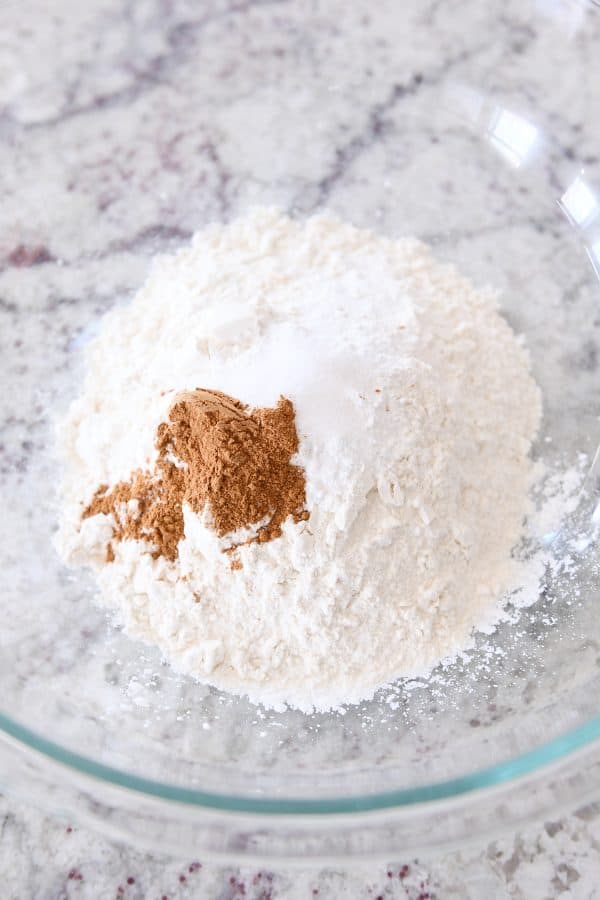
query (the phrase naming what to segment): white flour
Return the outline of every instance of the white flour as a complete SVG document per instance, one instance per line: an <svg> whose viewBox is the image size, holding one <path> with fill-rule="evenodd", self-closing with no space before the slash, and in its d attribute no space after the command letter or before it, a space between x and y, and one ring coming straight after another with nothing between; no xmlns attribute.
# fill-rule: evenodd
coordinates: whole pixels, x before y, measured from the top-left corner
<svg viewBox="0 0 600 900"><path fill-rule="evenodd" d="M213 227L198 234L190 247L155 262L148 280L130 306L111 311L87 349L88 372L84 389L59 428L66 462L65 509L58 545L67 562L94 567L103 602L115 609L129 634L158 645L175 667L214 685L271 705L288 704L307 710L361 700L399 675L419 675L468 644L474 628L498 614L498 598L519 584L521 570L510 554L522 535L532 477L528 453L540 419L540 394L530 375L527 352L497 311L494 294L478 291L452 268L436 263L425 246L413 239L394 241L352 227L326 214L301 223L261 208L228 226ZM300 446L297 462L305 468L309 522L286 525L281 539L240 548L243 569L234 572L217 536L188 508L177 561L153 560L148 542L115 542L115 561L105 563L105 545L112 533L112 518L99 515L81 521L81 512L101 482L111 485L155 461L154 429L166 416L173 391L197 387L221 390L252 406L273 406L282 394L294 402Z"/></svg>

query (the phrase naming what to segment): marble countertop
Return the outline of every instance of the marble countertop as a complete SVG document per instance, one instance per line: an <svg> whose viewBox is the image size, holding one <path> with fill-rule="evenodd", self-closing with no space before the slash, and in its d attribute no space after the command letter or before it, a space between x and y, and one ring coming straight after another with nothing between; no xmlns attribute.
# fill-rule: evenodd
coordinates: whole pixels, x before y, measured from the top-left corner
<svg viewBox="0 0 600 900"><path fill-rule="evenodd" d="M438 85L450 69L462 76L475 61L493 88L494 71L503 68L506 88L525 109L533 108L553 76L552 39L538 40L537 21L555 29L558 58L563 41L576 40L581 67L596 52L600 38L600 13L586 0L514 0L490 9L476 2L411 3L328 0L60 0L4 0L0 17L0 333L14 310L15 297L40 302L39 331L59 326L56 311L83 294L91 296L100 315L118 294L129 294L139 284L156 249L173 249L206 221L231 217L252 202L271 202L308 211L328 203L344 215L356 207L368 219L397 225L398 210L373 207L364 169L379 165L398 103L424 86ZM489 844L427 860L398 858L393 864L352 870L278 871L218 867L205 859L173 860L112 843L86 830L54 821L11 798L0 797L0 894L9 900L85 898L268 900L272 898L491 898L600 898L600 805L589 805ZM592 116L593 96L576 72L564 67L545 103L544 126L552 128L567 160L576 155L599 174L600 118ZM595 378L598 349L589 340L580 368ZM27 446L13 459L9 435L0 450L13 466L26 468ZM585 290L574 275L573 292Z"/></svg>
<svg viewBox="0 0 600 900"><path fill-rule="evenodd" d="M38 812L0 797L0 867L3 900L161 900L187 900L192 897L207 900L303 900L339 898L374 900L499 900L508 896L514 900L592 900L600 895L600 804L584 806L563 817L534 824L517 835L504 837L489 844L425 860L402 858L386 866L376 865L345 871L340 868L313 870L273 871L269 869L222 867L201 859L179 860L141 853L127 846L113 844L94 833L47 819Z"/></svg>

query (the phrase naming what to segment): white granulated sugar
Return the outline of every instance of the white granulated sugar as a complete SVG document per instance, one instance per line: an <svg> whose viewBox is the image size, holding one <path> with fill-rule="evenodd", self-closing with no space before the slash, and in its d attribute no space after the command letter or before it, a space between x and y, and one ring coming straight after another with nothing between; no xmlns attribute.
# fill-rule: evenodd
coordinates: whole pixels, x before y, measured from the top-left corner
<svg viewBox="0 0 600 900"><path fill-rule="evenodd" d="M366 698L398 676L416 676L467 645L475 627L488 621L502 594L518 586L519 568L510 552L520 540L534 471L528 455L540 418L540 398L524 347L498 313L494 294L476 289L453 268L436 262L425 245L414 239L392 240L355 228L327 214L298 223L271 209L258 209L230 225L212 227L196 235L190 247L155 261L147 282L129 306L109 312L87 350L87 376L83 390L59 428L66 463L65 510L58 543L65 560L94 567L103 602L115 609L129 634L158 645L174 666L211 684L268 704L324 709ZM155 462L155 427L166 418L174 391L198 387L221 390L252 406L274 406L282 394L294 403L300 448L296 462L305 468L309 522L286 522L282 538L239 548L242 568L234 572L219 540L203 519L184 507L185 531L177 560L153 559L149 542L114 542L115 562L105 562L105 546L112 532L112 516L80 517L101 482L110 485Z"/></svg>

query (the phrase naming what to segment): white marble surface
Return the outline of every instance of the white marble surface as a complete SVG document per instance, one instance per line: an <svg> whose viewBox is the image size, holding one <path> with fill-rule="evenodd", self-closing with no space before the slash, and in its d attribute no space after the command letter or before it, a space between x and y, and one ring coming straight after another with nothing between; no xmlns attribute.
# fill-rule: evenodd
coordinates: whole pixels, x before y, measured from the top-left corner
<svg viewBox="0 0 600 900"><path fill-rule="evenodd" d="M463 78L473 70L484 74L486 89L493 90L502 72L503 93L523 114L535 112L543 97L542 126L552 130L566 161L576 156L598 175L600 134L592 84L581 78L600 41L600 16L583 0L536 0L498 4L496 13L474 2L381 3L295 0L60 0L10 0L0 6L0 337L11 334L15 376L31 385L45 377L43 353L19 359L19 342L10 332L20 308L32 311L31 328L41 346L47 333L66 346L89 322L90 305L78 307L77 298L92 298L96 315L138 285L153 251L175 247L207 220L232 216L252 202L273 202L307 211L325 203L354 219L397 229L406 210L372 191L368 175L389 165L432 167L432 196L453 195L452 173L436 166L436 135L431 133L431 152L413 160L410 131L396 142L402 104L422 89L433 93L450 71ZM215 900L321 897L380 898L592 898L600 895L600 809L590 805L555 820L536 823L521 834L430 860L398 859L388 868L291 872L223 869L202 859L170 860L114 844L74 826L67 827L13 801L0 797L0 897L12 900L82 898L205 898ZM411 225L421 236L442 244L447 230L467 258L470 244L482 240L494 252L493 232L478 234L476 193L459 201L473 203L473 229L457 232L452 199L438 230L428 230L417 206L409 208ZM25 473L37 439L17 440L18 409L10 412L2 424L1 465ZM576 366L590 382L597 377L598 348L593 336L565 348L565 365ZM505 265L523 266L519 228L531 225L525 190L522 206L513 211L514 258ZM576 42L580 71L568 66L567 35ZM570 303L589 288L574 271ZM536 222L540 231L553 231L548 222Z"/></svg>
<svg viewBox="0 0 600 900"><path fill-rule="evenodd" d="M486 846L474 845L465 850L425 860L401 858L388 866L375 865L348 871L340 868L279 871L269 869L224 867L202 859L177 860L156 855L149 856L126 846L113 844L91 832L47 819L34 810L0 797L0 868L3 900L155 900L186 900L191 897L206 900L307 900L336 898L354 900L499 900L506 897L515 900L591 900L600 896L600 804L585 806L565 817L534 824L516 836L504 837Z"/></svg>

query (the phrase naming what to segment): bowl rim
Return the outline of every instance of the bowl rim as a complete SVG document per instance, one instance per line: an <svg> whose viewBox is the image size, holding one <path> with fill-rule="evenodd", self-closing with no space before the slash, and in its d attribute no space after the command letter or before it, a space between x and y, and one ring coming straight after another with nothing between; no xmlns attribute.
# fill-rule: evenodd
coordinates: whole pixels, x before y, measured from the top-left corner
<svg viewBox="0 0 600 900"><path fill-rule="evenodd" d="M543 770L600 741L600 715L533 749L463 776L408 788L342 797L324 797L317 799L306 799L290 796L278 797L242 796L184 787L144 777L95 760L66 748L0 712L0 731L20 744L77 773L148 797L212 811L270 816L334 816L374 812L421 806L428 803L471 795L496 786L510 785L517 779Z"/></svg>

